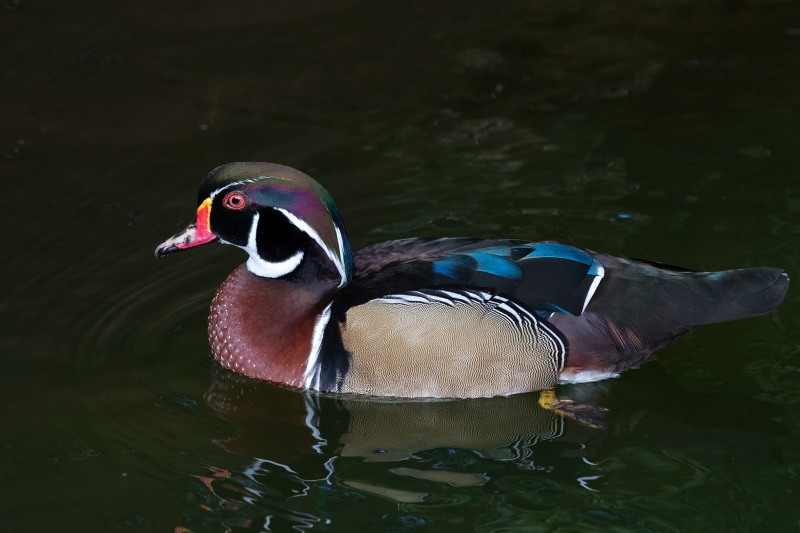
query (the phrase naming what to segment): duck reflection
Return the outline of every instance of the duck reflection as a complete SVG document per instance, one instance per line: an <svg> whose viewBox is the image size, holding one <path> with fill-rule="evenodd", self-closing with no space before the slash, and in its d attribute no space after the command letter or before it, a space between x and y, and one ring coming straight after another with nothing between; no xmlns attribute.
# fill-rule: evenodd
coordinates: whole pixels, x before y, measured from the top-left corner
<svg viewBox="0 0 800 533"><path fill-rule="evenodd" d="M303 494L310 494L369 494L401 504L425 502L439 487L465 488L482 486L492 481L485 465L500 462L512 468L528 470L546 470L548 466L533 462L533 448L538 442L559 439L581 443L589 440L598 430L567 421L560 415L539 406L537 393L482 399L458 400L398 400L337 396L291 390L253 379L216 367L206 400L221 416L237 427L235 435L216 442L228 451L253 458L251 465L243 473L246 478L263 485L275 485L274 476L277 471L296 490L288 496L296 507ZM368 463L387 463L386 467L369 467ZM574 461L579 452L567 460Z"/></svg>
<svg viewBox="0 0 800 533"><path fill-rule="evenodd" d="M504 460L525 460L527 449L539 441L560 438L583 441L597 430L576 424L567 425L563 417L538 405L538 393L480 399L456 400L392 400L373 398L335 396L286 389L216 368L212 386L206 397L210 405L238 428L237 435L220 442L228 451L259 457L268 457L283 463L301 461L303 455L318 453L344 457L361 457L367 462L391 462L412 458L415 453L441 448L453 448L473 451L483 457ZM404 471L402 475L422 476Z"/></svg>
<svg viewBox="0 0 800 533"><path fill-rule="evenodd" d="M652 363L623 379L561 388L560 394L586 405L603 404L611 408L607 417L608 431L596 431L540 407L537 393L481 399L453 400L397 400L329 395L299 391L248 378L214 364L212 385L206 396L207 402L223 417L238 427L237 435L220 443L231 452L289 460L307 453L319 453L323 448L336 455L361 457L368 461L396 461L408 458L416 452L442 447L474 450L488 457L510 458L513 448L559 438L581 443L594 436L633 431L644 418L668 418L674 422L701 428L721 427L774 434L784 434L787 428L774 420L781 408L773 404L742 396L687 390L658 363Z"/></svg>
<svg viewBox="0 0 800 533"><path fill-rule="evenodd" d="M254 459L243 475L261 486L274 487L274 481L266 482L265 474L286 476L287 498L294 501L314 490L317 498L369 493L398 503L423 502L438 491L434 487L478 487L492 483L497 476L509 475L509 467L516 470L539 470L544 475L572 476L574 485L591 491L602 473L597 465L623 438L628 445L668 443L675 439L716 442L724 431L731 429L760 434L753 449L768 450L775 445L773 436L786 433L785 426L773 420L779 408L750 398L688 391L659 364L652 364L619 380L560 388L559 395L584 405L608 405L607 429L590 428L539 406L537 393L484 399L409 401L336 396L296 391L251 379L216 366L206 400L218 413L236 427L235 434L216 442L228 451ZM758 453L748 456L749 461L757 460ZM542 447L543 441L559 443Z"/></svg>
<svg viewBox="0 0 800 533"><path fill-rule="evenodd" d="M436 448L454 448L475 450L488 457L513 458L515 448L533 445L540 439L551 439L561 437L565 431L562 417L538 406L536 394L463 401L393 402L379 402L364 400L340 400L350 414L349 428L340 438L340 455L361 457L368 461L397 461L409 458L413 453Z"/></svg>

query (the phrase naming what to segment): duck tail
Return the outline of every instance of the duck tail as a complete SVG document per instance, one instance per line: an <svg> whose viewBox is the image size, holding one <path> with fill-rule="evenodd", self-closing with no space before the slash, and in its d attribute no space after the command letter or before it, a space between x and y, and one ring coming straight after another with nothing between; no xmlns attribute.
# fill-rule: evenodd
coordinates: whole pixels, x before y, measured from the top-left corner
<svg viewBox="0 0 800 533"><path fill-rule="evenodd" d="M790 281L787 273L783 269L764 267L708 273L695 273L699 282L707 288L704 292L708 295L700 300L705 303L705 312L698 313L691 324L684 324L690 327L706 324L722 322L757 316L768 313L778 307L783 302Z"/></svg>
<svg viewBox="0 0 800 533"><path fill-rule="evenodd" d="M599 314L621 324L632 323L646 324L653 328L693 328L701 325L736 320L761 315L772 311L782 303L789 285L789 277L784 270L777 268L761 267L712 272L697 272L661 264L635 260L626 260L597 254L600 261L606 268L605 288L602 282L596 297L586 310L594 308Z"/></svg>
<svg viewBox="0 0 800 533"><path fill-rule="evenodd" d="M789 277L783 269L762 267L714 272L696 272L641 261L621 259L594 253L595 258L605 266L605 277L581 316L555 315L550 320L568 340L569 348L566 366L574 370L585 369L601 372L617 372L638 365L678 336L698 326L758 316L772 311L782 303L789 285Z"/></svg>

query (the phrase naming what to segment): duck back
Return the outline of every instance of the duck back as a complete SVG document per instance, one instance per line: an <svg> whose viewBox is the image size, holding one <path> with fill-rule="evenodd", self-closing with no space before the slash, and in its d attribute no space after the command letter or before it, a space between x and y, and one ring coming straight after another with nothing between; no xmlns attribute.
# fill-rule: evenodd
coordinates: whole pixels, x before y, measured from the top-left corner
<svg viewBox="0 0 800 533"><path fill-rule="evenodd" d="M637 366L677 337L697 326L757 316L772 311L783 301L790 280L783 270L763 267L714 272L698 272L658 263L619 258L552 242L533 243L515 240L454 239L406 239L377 244L355 254L355 281L339 298L346 308L389 294L424 288L456 287L482 290L508 298L531 312L562 339L566 347L565 361L559 376L559 382L584 382L613 377L623 370ZM440 323L439 327L446 331L449 325Z"/></svg>

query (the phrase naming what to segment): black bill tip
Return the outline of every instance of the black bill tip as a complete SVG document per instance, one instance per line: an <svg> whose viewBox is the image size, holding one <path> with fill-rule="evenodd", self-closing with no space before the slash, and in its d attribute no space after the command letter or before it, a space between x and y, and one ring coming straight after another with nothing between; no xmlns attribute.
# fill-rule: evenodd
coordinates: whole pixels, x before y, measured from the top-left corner
<svg viewBox="0 0 800 533"><path fill-rule="evenodd" d="M157 260L168 255L175 252L180 251L180 248L172 244L167 245L163 244L156 248L154 255Z"/></svg>

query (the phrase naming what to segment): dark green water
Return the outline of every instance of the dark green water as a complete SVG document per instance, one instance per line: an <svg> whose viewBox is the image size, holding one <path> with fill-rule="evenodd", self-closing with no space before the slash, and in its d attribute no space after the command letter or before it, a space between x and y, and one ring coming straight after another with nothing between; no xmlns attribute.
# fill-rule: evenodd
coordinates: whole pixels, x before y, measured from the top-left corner
<svg viewBox="0 0 800 533"><path fill-rule="evenodd" d="M559 394L609 407L609 429L593 430L538 409L536 394L459 402L377 403L312 396L239 377L213 363L204 330L208 304L216 288L244 256L237 249L215 245L155 262L152 249L192 217L197 184L209 169L229 161L264 160L292 165L318 178L336 197L355 247L402 236L470 236L551 239L620 255L710 270L769 264L800 276L800 5L778 1L523 2L177 1L4 1L0 16L0 208L3 260L0 264L0 528L4 531L367 531L784 532L800 528L800 302L795 285L781 308L768 316L695 330L660 353L657 360L607 383L560 389Z"/></svg>

